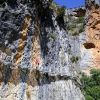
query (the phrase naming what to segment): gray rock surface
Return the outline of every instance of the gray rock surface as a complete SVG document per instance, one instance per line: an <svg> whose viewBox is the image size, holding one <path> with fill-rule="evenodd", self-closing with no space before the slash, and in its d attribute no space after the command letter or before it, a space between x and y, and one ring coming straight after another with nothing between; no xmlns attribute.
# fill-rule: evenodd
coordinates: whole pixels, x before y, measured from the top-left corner
<svg viewBox="0 0 100 100"><path fill-rule="evenodd" d="M73 64L71 60L71 56L76 56L80 53L78 53L79 49L79 42L76 40L79 40L79 37L73 37L68 34L67 30L65 30L64 19L62 15L58 16L56 12L52 9L49 7L51 3L50 0L33 0L35 1L29 0L17 0L19 1L14 0L13 2L7 1L9 2L5 3L0 6L0 39L0 100L84 100L84 96L82 94L79 86L81 85L78 76L77 72L77 68L75 68L75 63ZM70 48L70 44L72 46L71 51L71 53L68 52Z"/></svg>

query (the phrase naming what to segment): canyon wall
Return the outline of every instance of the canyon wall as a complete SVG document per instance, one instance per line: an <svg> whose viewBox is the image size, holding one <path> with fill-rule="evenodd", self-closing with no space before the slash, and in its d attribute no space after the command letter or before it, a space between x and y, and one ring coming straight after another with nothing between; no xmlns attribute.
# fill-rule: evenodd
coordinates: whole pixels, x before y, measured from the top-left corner
<svg viewBox="0 0 100 100"><path fill-rule="evenodd" d="M67 31L66 26L64 21L64 17L65 13L59 8L60 9L55 9L51 6L53 6L52 0L9 0L6 2L1 1L0 12L0 100L84 100L84 97L81 92L80 89L81 84L79 78L77 70L78 69L72 62L77 60L79 59L75 56L73 61L73 56L75 53L71 54L69 53L70 49L70 45L74 43L73 39L69 38L70 36Z"/></svg>
<svg viewBox="0 0 100 100"><path fill-rule="evenodd" d="M100 68L99 58L100 52L100 45L99 47L100 39L100 9L100 0L86 0L85 3L86 7L82 7L71 9L66 9L57 5L51 0L8 0L6 3L2 0L0 2L0 100L84 100L84 96L82 94L80 89L81 85L79 73L81 72L81 70L88 74L91 68Z"/></svg>
<svg viewBox="0 0 100 100"><path fill-rule="evenodd" d="M84 32L79 35L80 45L80 54L81 60L79 61L79 65L83 72L86 72L84 73L89 74L90 70L94 68L99 69L100 69L100 62L99 64L100 57L99 59L100 53L99 54L100 50L99 52L100 48L100 44L99 46L100 40L99 36L100 32L100 1L98 0L86 0L86 9L85 7L86 12L84 18Z"/></svg>
<svg viewBox="0 0 100 100"><path fill-rule="evenodd" d="M99 57L100 55L100 48L99 44L100 40L99 36L100 32L100 1L98 0L86 0L85 3L86 6L84 7L76 8L67 10L67 14L65 15L69 15L67 23L67 25L70 25L67 28L69 36L69 40L72 42L70 42L71 48L71 56L73 56L74 60L74 66L75 66L77 70L79 66L79 69L88 74L89 74L89 71L94 68L99 69L100 69ZM75 57L79 58L78 59L75 63Z"/></svg>

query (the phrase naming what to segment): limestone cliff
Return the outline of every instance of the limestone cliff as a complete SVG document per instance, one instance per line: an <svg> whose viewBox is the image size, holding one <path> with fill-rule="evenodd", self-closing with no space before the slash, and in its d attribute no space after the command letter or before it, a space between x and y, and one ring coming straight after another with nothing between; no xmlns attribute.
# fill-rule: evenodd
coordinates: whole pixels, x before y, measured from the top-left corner
<svg viewBox="0 0 100 100"><path fill-rule="evenodd" d="M99 39L100 27L99 23L100 25L100 1L98 0L86 0L86 7L82 7L73 9L68 9L67 12L67 29L69 36L70 52L70 56L72 60L73 64L74 67L75 65L76 70L80 68L83 71L85 71L85 73L89 74L89 70L91 70L93 68L100 68L99 57L100 53L99 55Z"/></svg>
<svg viewBox="0 0 100 100"><path fill-rule="evenodd" d="M100 1L98 0L86 0L86 6L85 8L86 12L84 17L85 21L84 27L84 31L83 33L79 35L80 45L80 56L81 58L79 62L79 65L82 70L86 72L85 73L89 74L89 71L94 68L100 69L99 56L100 55L99 52L100 47L99 45L99 41L100 25Z"/></svg>
<svg viewBox="0 0 100 100"><path fill-rule="evenodd" d="M59 10L54 11L56 10L52 8L52 1L46 0L33 0L35 1L29 0L7 0L7 2L1 2L0 11L0 64L0 100L73 100L83 100L84 98L78 86L80 84L77 77L76 71L73 67L68 57L69 56L68 51L69 42L68 41L68 35L65 29L64 20L63 15L64 17L64 11L63 13L59 13L60 7Z"/></svg>
<svg viewBox="0 0 100 100"><path fill-rule="evenodd" d="M97 0L94 2L87 0L86 4L86 8L82 7L75 9L68 9L62 8L56 5L50 0L8 0L5 2L2 0L0 2L0 100L84 100L84 96L82 94L80 90L81 85L78 74L83 66L88 67L86 66L91 66L91 56L93 61L99 61L99 31L100 27L99 22L100 9L98 5L100 4ZM93 40L92 37L96 37ZM88 55L85 58L84 55ZM85 22L85 18L86 20L88 22ZM100 63L95 63L98 64Z"/></svg>
<svg viewBox="0 0 100 100"><path fill-rule="evenodd" d="M91 53L91 67L93 67L100 68L100 62L99 64L100 58L99 59L100 54L99 51L100 53L100 37L99 39L100 35L100 0L99 2L93 1L91 2L88 4L87 3L86 10L87 8L86 19L87 17L86 21L87 21L86 25L86 29L87 37L85 45L84 43L85 48L89 50Z"/></svg>

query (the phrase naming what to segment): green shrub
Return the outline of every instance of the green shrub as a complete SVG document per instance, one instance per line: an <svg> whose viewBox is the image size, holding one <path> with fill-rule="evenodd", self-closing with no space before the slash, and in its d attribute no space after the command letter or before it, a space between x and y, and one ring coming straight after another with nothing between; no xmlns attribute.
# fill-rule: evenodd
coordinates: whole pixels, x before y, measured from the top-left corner
<svg viewBox="0 0 100 100"><path fill-rule="evenodd" d="M82 85L83 85L82 90L85 96L86 100L100 100L100 70L92 69L90 73L91 73L91 76L83 75L81 79Z"/></svg>
<svg viewBox="0 0 100 100"><path fill-rule="evenodd" d="M76 36L79 35L79 32L76 32L72 33L72 36Z"/></svg>
<svg viewBox="0 0 100 100"><path fill-rule="evenodd" d="M69 34L70 32L72 36L77 36L81 33L84 32L84 24L85 20L84 22L84 16L81 17L69 16L69 19L67 25L67 29L69 32ZM76 31L75 32L75 30L76 30Z"/></svg>
<svg viewBox="0 0 100 100"><path fill-rule="evenodd" d="M77 22L78 23L84 23L84 17L78 17Z"/></svg>
<svg viewBox="0 0 100 100"><path fill-rule="evenodd" d="M79 33L80 33L84 32L84 25L82 24L79 28Z"/></svg>
<svg viewBox="0 0 100 100"><path fill-rule="evenodd" d="M91 75L93 76L91 76L93 80L95 80L97 85L100 85L100 70L92 69L91 71Z"/></svg>
<svg viewBox="0 0 100 100"><path fill-rule="evenodd" d="M52 2L49 7L54 10L56 10L57 6L57 4L53 2Z"/></svg>
<svg viewBox="0 0 100 100"><path fill-rule="evenodd" d="M72 29L76 28L76 24L71 24L73 25L68 25L67 29L70 30L74 30Z"/></svg>
<svg viewBox="0 0 100 100"><path fill-rule="evenodd" d="M64 6L57 9L57 16L64 15L65 13L65 7Z"/></svg>
<svg viewBox="0 0 100 100"><path fill-rule="evenodd" d="M84 28L82 26L79 30L79 34L80 33L84 32Z"/></svg>
<svg viewBox="0 0 100 100"><path fill-rule="evenodd" d="M89 100L94 100L90 95L88 95L84 97L86 98L84 99Z"/></svg>
<svg viewBox="0 0 100 100"><path fill-rule="evenodd" d="M76 62L80 59L76 56L77 57L74 56L73 55L70 59L72 63L78 63Z"/></svg>
<svg viewBox="0 0 100 100"><path fill-rule="evenodd" d="M51 39L56 40L56 36L53 32L52 34L49 34L49 38L53 38Z"/></svg>

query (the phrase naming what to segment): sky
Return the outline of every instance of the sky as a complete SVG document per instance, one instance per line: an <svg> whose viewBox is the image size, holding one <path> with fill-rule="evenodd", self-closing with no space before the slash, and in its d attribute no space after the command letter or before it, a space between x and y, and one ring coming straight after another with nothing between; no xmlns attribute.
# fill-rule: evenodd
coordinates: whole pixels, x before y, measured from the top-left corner
<svg viewBox="0 0 100 100"><path fill-rule="evenodd" d="M54 0L56 3L62 6L66 6L68 8L73 8L78 7L84 5L85 0Z"/></svg>

